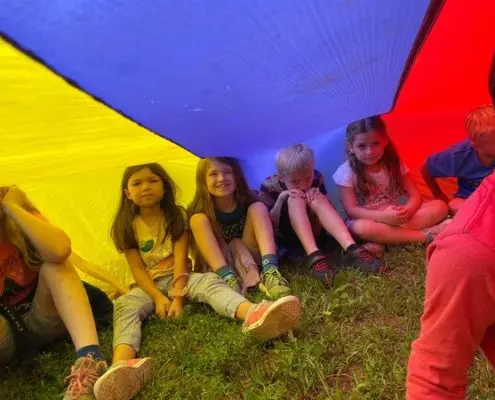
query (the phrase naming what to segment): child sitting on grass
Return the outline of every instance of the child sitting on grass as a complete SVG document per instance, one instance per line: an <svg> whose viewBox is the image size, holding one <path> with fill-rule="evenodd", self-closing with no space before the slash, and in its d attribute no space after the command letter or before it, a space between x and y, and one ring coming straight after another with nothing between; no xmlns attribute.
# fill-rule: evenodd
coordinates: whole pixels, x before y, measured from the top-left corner
<svg viewBox="0 0 495 400"><path fill-rule="evenodd" d="M276 157L276 166L277 174L268 178L261 184L260 197L270 209L270 215L274 225L278 231L281 245L293 249L302 249L306 254L304 262L314 278L319 280L327 286L331 285L335 269L329 265L326 256L322 253L321 248L328 239L328 233L338 242L343 249L344 262L366 272L379 272L383 266L382 262L361 246L357 246L345 224L328 199L323 176L315 167L315 159L313 151L306 144L297 144L281 150Z"/></svg>
<svg viewBox="0 0 495 400"><path fill-rule="evenodd" d="M349 218L348 225L351 232L362 240L384 244L429 243L446 225L434 226L446 218L448 211L447 206L441 199L424 203L416 186L409 176L408 170L401 161L395 148L387 133L385 125L379 115L351 123L347 128L347 160L337 170L333 176L335 182L339 187L342 204Z"/></svg>
<svg viewBox="0 0 495 400"><path fill-rule="evenodd" d="M445 150L428 157L421 171L424 179L435 197L447 203L451 214L455 215L464 202L476 189L484 178L492 173L495 167L495 109L493 105L486 105L477 108L468 114L465 125L468 135L468 139L456 144ZM447 197L438 184L435 178L446 178L453 177L457 178L458 189L451 202Z"/></svg>
<svg viewBox="0 0 495 400"><path fill-rule="evenodd" d="M177 318L182 315L186 300L209 304L220 314L230 318L244 321L242 330L261 340L267 340L276 337L297 325L300 317L300 300L294 296L287 296L274 302L264 301L255 305L231 288L227 283L214 273L191 273L188 256L189 250L189 233L187 227L185 211L176 201L176 185L159 163L130 166L125 170L121 186L121 201L112 228L112 238L118 250L124 253L135 281L130 291L115 301L114 321L113 364L109 369L96 383L94 389L97 400L128 400L135 396L151 376L151 358L136 358L141 344L141 322L154 312L160 319Z"/></svg>

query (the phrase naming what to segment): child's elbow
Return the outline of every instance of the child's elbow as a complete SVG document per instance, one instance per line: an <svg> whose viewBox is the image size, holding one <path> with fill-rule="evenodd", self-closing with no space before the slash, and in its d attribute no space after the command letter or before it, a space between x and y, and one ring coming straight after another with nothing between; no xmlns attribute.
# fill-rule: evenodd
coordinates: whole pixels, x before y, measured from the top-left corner
<svg viewBox="0 0 495 400"><path fill-rule="evenodd" d="M61 241L56 247L53 251L48 261L59 264L64 263L70 256L72 252L71 243L70 239L67 237L66 239Z"/></svg>

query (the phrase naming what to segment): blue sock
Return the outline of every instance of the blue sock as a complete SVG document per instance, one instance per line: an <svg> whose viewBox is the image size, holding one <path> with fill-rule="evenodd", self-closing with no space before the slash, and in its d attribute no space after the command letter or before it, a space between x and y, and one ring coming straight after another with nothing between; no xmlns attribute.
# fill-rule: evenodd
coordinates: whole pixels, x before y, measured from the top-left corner
<svg viewBox="0 0 495 400"><path fill-rule="evenodd" d="M226 265L225 265L216 270L215 272L224 280L230 276L231 275L234 277L236 277L236 275L232 268Z"/></svg>
<svg viewBox="0 0 495 400"><path fill-rule="evenodd" d="M278 271L278 259L276 255L277 254L268 254L263 256L262 255L261 269L262 274L266 272L270 269L277 269Z"/></svg>
<svg viewBox="0 0 495 400"><path fill-rule="evenodd" d="M102 353L99 345L89 345L84 347L83 347L77 351L76 358L85 357L89 355L92 355L94 359L99 361L104 360L104 357Z"/></svg>

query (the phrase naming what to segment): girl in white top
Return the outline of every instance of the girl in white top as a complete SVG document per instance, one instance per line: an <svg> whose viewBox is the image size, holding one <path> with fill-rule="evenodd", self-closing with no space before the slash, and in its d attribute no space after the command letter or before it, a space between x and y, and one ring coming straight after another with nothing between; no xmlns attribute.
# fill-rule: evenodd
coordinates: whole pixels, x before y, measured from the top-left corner
<svg viewBox="0 0 495 400"><path fill-rule="evenodd" d="M393 144L387 134L385 125L379 115L351 123L347 128L347 161L340 166L332 177L338 186L343 206L349 218L348 224L350 231L364 241L386 244L394 244L432 241L445 224L433 227L446 218L448 211L447 205L439 199L423 203L420 193L409 175L407 167L403 165Z"/></svg>
<svg viewBox="0 0 495 400"><path fill-rule="evenodd" d="M134 397L151 375L151 358L136 358L141 342L141 322L154 312L160 319L179 318L182 314L186 299L209 304L216 312L229 318L243 320L243 331L263 340L274 338L292 328L298 323L300 315L300 300L294 296L288 296L274 302L251 303L233 289L215 273L190 273L189 253L189 236L184 208L176 203L176 187L173 181L158 163L127 167L121 185L122 195L118 211L112 227L112 238L118 250L124 253L134 279L129 292L116 300L114 310L114 342L113 365L95 384L94 390L97 400L127 400Z"/></svg>

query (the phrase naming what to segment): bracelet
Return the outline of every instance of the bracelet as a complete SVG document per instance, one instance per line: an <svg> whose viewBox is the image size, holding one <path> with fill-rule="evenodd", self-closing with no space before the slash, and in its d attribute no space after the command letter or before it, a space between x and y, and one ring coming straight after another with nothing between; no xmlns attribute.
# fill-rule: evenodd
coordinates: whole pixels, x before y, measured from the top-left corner
<svg viewBox="0 0 495 400"><path fill-rule="evenodd" d="M187 273L182 273L180 274L173 280L171 285L174 286L175 284L180 278L185 277L189 277L189 274Z"/></svg>
<svg viewBox="0 0 495 400"><path fill-rule="evenodd" d="M187 287L185 286L184 288L180 289L175 289L174 286L177 281L181 278L185 277L189 277L189 273L180 273L172 282L172 288L168 293L170 297L185 297L187 293Z"/></svg>

